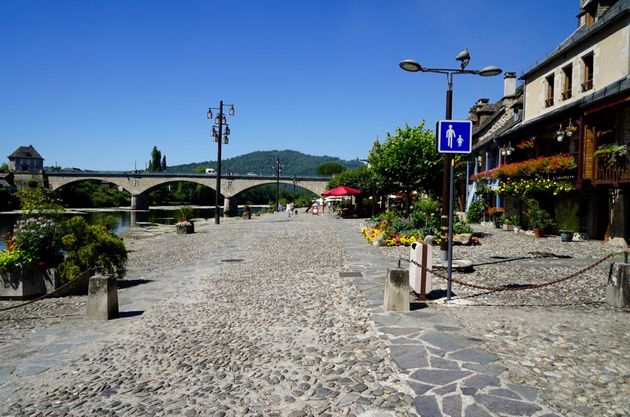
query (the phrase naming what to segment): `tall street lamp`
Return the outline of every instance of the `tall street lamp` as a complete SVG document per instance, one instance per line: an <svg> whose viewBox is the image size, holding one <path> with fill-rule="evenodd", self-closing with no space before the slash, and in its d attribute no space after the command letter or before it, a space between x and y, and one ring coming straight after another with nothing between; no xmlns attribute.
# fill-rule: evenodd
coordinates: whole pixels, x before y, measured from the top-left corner
<svg viewBox="0 0 630 417"><path fill-rule="evenodd" d="M215 224L220 224L220 206L221 156L222 144L229 144L230 127L226 122L226 117L224 113L224 104L222 99L218 108L209 107L207 113L207 119L212 120L213 117L212 110L218 110L211 132L211 136L218 145L217 159L216 182L215 211ZM235 112L234 105L230 104L225 104L225 106L230 106L229 111L229 116L234 116Z"/></svg>
<svg viewBox="0 0 630 417"><path fill-rule="evenodd" d="M470 74L484 76L495 76L501 74L502 70L494 66L487 66L480 70L468 70L466 68L470 60L470 55L467 48L459 53L455 58L460 64L460 68L430 68L424 67L414 60L403 60L398 64L403 70L411 72L427 72L438 73L447 75L446 106L446 111L445 120L451 120L452 116L453 74ZM449 260L449 277L450 277L452 256L452 241L448 230L453 228L449 220L449 215L452 205L452 193L449 193L450 186L452 179L451 171L453 163L452 155L446 152L444 155L443 172L441 219L441 232L440 259L443 261ZM447 298L450 299L450 278L449 280L447 291Z"/></svg>
<svg viewBox="0 0 630 417"><path fill-rule="evenodd" d="M276 203L275 201L276 207L276 211L278 210L279 204L279 181L283 166L279 163L279 159L278 157L275 164L276 165L272 167L274 171L276 178Z"/></svg>
<svg viewBox="0 0 630 417"><path fill-rule="evenodd" d="M295 201L296 183L297 179L295 175L294 175L292 179L293 185L293 197L292 201L295 205Z"/></svg>

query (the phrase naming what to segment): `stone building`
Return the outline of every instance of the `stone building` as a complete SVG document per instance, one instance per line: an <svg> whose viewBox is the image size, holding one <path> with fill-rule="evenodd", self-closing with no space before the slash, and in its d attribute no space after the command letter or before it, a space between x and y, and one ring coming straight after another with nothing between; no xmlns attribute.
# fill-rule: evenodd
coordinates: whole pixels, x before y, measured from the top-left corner
<svg viewBox="0 0 630 417"><path fill-rule="evenodd" d="M44 160L33 146L29 145L30 146L21 146L8 156L9 164L9 171L18 173L31 172L40 172L43 168L43 162Z"/></svg>
<svg viewBox="0 0 630 417"><path fill-rule="evenodd" d="M491 173L503 166L504 173L517 168L516 164L538 159L549 165L544 172L548 180L569 182L575 190L541 199L541 204L558 218L558 208L569 200L579 205L580 231L594 238L622 237L630 239L630 92L630 0L580 0L579 5L578 28L544 58L520 76L522 86L511 88L512 73L506 73L506 95L497 103L489 104L487 100L479 100L471 110L471 119L474 123L473 148L469 162L470 203L475 196L476 180L484 177L494 192L509 179ZM554 170L550 167L566 156L573 158L571 169ZM514 202L496 195L491 204L508 209L516 208Z"/></svg>

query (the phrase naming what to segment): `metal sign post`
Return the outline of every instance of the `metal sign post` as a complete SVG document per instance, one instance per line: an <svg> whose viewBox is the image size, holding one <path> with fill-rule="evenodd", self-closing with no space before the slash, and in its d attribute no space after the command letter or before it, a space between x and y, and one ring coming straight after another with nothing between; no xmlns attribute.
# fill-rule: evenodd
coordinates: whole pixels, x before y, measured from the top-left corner
<svg viewBox="0 0 630 417"><path fill-rule="evenodd" d="M469 154L472 149L472 121L440 120L437 125L437 145L439 153L452 153ZM449 176L450 180L449 185L448 220L448 230L447 239L448 243L447 256L447 301L451 300L452 278L452 262L453 212L454 190L454 159L450 159Z"/></svg>

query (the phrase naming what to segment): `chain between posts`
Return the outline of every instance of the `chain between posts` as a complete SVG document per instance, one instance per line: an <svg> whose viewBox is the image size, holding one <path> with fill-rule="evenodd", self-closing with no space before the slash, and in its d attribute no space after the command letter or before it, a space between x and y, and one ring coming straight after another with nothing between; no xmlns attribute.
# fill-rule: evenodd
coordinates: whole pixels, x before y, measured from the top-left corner
<svg viewBox="0 0 630 417"><path fill-rule="evenodd" d="M65 288L76 282L76 281L85 277L85 275L98 269L99 268L92 267L79 274L79 276L51 292L39 297L17 305L0 309L0 312L6 311L14 309L28 305L44 299L52 296L60 291Z"/></svg>
<svg viewBox="0 0 630 417"><path fill-rule="evenodd" d="M574 278L594 268L614 256L616 253L612 253L590 265L567 276L554 280L539 284L533 284L516 287L492 287L468 283L451 277L451 281L460 285L477 289L497 292L535 289L546 287L552 285ZM413 260L402 259L399 259L413 264L419 267L437 277L444 280L448 280L448 278L444 275L435 271L427 269L426 267ZM536 257L532 257L533 260Z"/></svg>

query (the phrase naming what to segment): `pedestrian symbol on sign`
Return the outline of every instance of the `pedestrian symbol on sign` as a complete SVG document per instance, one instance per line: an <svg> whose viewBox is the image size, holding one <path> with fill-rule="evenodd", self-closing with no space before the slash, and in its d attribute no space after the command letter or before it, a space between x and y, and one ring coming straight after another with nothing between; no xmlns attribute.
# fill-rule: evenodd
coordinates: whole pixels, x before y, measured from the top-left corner
<svg viewBox="0 0 630 417"><path fill-rule="evenodd" d="M438 135L438 152L443 153L470 153L472 148L471 144L472 138L472 121L443 120L438 122L437 137Z"/></svg>

